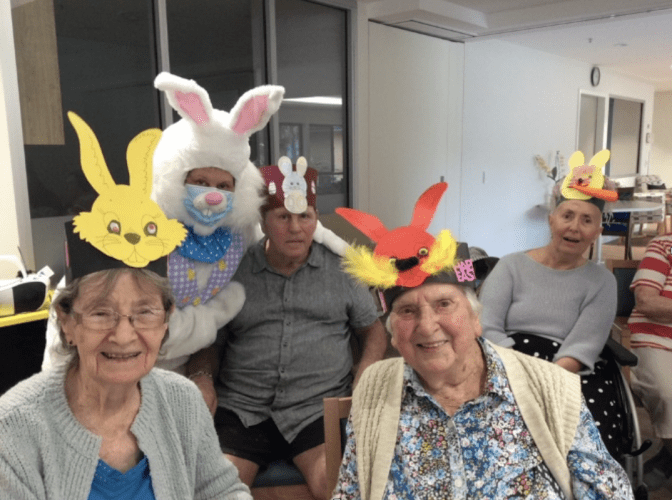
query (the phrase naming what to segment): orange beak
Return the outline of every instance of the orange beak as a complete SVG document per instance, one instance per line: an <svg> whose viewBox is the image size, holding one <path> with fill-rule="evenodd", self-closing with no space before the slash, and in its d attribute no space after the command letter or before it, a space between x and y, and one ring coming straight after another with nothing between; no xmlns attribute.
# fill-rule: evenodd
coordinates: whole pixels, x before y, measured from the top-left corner
<svg viewBox="0 0 672 500"><path fill-rule="evenodd" d="M606 190L598 188L594 188L587 186L574 185L570 187L572 187L578 191L590 196L594 197L610 202L614 202L618 200L618 193L614 191Z"/></svg>

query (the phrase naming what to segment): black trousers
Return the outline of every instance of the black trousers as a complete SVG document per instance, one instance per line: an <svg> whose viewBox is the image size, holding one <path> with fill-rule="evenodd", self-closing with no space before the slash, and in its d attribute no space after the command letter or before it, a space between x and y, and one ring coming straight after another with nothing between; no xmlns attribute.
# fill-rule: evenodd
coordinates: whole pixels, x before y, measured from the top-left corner
<svg viewBox="0 0 672 500"><path fill-rule="evenodd" d="M624 408L619 395L618 388L619 366L612 360L607 361L599 360L595 364L593 373L581 377L582 392L587 406L593 417L600 432L603 441L609 452L617 461L621 461L623 450L623 438L627 421ZM515 342L513 349L535 357L551 361L562 344L533 334L517 333L510 336Z"/></svg>

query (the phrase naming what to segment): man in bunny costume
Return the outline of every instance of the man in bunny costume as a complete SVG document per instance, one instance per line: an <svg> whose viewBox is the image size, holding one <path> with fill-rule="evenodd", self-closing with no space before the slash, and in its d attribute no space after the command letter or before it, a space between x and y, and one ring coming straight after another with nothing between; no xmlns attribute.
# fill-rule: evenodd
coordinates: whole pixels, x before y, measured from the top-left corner
<svg viewBox="0 0 672 500"><path fill-rule="evenodd" d="M199 380L199 386L212 409L216 408L215 423L222 449L238 468L242 482L251 485L260 467L280 458L292 459L302 473L313 496L320 499L328 497L324 445L323 398L350 395L352 380L353 359L349 343L352 332L362 340L363 346L358 375L370 364L382 358L388 342L368 288L357 284L341 270L340 257L313 239L317 224L316 195L317 171L308 167L305 158L298 158L295 168L287 157L282 157L277 164L260 169L269 192L262 210L262 226L266 238L248 248L233 279L245 285L247 299L241 311L220 333L216 344L194 355L189 363L189 370L212 374L212 378Z"/></svg>
<svg viewBox="0 0 672 500"><path fill-rule="evenodd" d="M260 172L249 159L250 153L249 139L252 134L264 128L281 103L284 92L284 87L269 85L257 87L243 94L229 113L213 108L208 93L195 82L164 72L155 77L155 86L164 92L170 104L183 118L165 130L154 155L154 198L165 212L185 225L189 231L185 242L169 256L169 275L178 306L170 321L168 339L163 346L159 365L182 372L189 355L214 343L218 329L228 323L240 310L245 300L245 291L241 284L231 280L247 247L262 236L259 225L264 185ZM320 226L317 239L325 241L331 249L341 254L346 246L344 241Z"/></svg>
<svg viewBox="0 0 672 500"><path fill-rule="evenodd" d="M195 82L164 72L155 78L155 86L165 92L170 104L183 118L165 130L154 155L154 198L166 213L185 224L189 232L186 241L169 256L169 275L178 306L170 321L168 339L162 349L160 365L180 371L190 354L213 343L218 330L240 311L245 299L245 292L241 284L230 281L246 248L255 240L262 197L263 181L258 169L250 162L249 137L264 127L281 104L284 88L270 85L255 88L245 93L229 113L213 108L208 93ZM230 183L208 182L208 176L230 177Z"/></svg>

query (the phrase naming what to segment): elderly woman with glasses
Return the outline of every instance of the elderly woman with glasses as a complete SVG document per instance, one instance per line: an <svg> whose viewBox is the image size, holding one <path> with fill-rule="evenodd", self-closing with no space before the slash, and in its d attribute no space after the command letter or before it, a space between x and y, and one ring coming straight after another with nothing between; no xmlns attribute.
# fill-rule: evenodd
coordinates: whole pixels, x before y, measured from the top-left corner
<svg viewBox="0 0 672 500"><path fill-rule="evenodd" d="M118 499L138 500L167 499L251 499L248 488L238 480L237 470L221 453L210 413L196 385L180 375L153 367L167 334L169 316L175 304L166 275L166 256L180 239L170 239L171 223L148 197L144 202L137 227L122 205L110 207L105 237L86 240L106 243L101 249L83 240L91 235L80 216L75 219L78 236L72 223L66 224L69 283L54 300L51 311L58 319L62 348L70 354L67 365L36 374L16 385L0 398L0 497L13 500ZM147 247L138 246L144 226L146 238L153 238ZM129 242L128 253L121 257L124 239ZM141 268L138 261L151 253ZM95 149L88 140L89 151Z"/></svg>
<svg viewBox="0 0 672 500"><path fill-rule="evenodd" d="M364 248L346 253L346 268L364 283L382 288L385 304L390 310L387 325L400 356L373 364L364 373L354 391L345 451L333 499L372 500L487 498L492 499L633 499L626 473L609 455L581 395L579 376L548 362L491 344L481 338L480 307L473 288L476 275L465 244L457 244L446 230L435 238L424 232L439 200L433 186L419 199L411 225L388 232L375 217L353 211L345 212L349 221L378 243L372 256Z"/></svg>

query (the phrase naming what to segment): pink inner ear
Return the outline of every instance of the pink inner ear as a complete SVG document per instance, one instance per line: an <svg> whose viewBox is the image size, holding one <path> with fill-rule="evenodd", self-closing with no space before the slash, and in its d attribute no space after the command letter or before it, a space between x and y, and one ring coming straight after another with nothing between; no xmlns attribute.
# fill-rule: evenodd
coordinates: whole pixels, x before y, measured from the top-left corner
<svg viewBox="0 0 672 500"><path fill-rule="evenodd" d="M184 93L176 90L175 96L180 108L196 123L199 125L204 125L209 123L209 117L198 95L194 93Z"/></svg>
<svg viewBox="0 0 672 500"><path fill-rule="evenodd" d="M244 134L258 125L268 108L268 96L263 95L261 96L256 96L246 101L239 114L238 119L232 128L237 134Z"/></svg>

